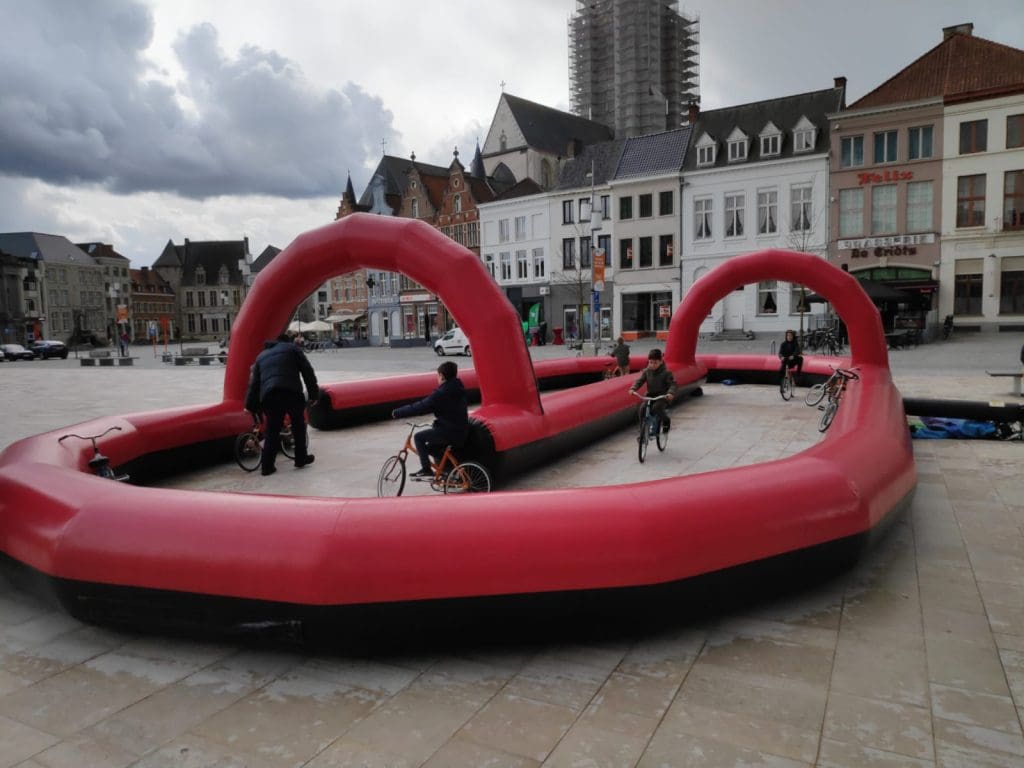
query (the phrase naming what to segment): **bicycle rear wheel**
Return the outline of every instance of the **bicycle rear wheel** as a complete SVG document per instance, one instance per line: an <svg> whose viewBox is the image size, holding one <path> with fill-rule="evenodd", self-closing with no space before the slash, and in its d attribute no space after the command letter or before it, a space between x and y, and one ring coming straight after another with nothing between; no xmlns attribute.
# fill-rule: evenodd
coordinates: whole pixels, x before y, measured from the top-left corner
<svg viewBox="0 0 1024 768"><path fill-rule="evenodd" d="M235 459L239 466L246 471L252 472L260 466L263 443L262 438L254 429L237 436L234 448Z"/></svg>
<svg viewBox="0 0 1024 768"><path fill-rule="evenodd" d="M819 404L825 395L826 389L824 383L817 383L812 386L805 397L805 403L809 406L814 406Z"/></svg>
<svg viewBox="0 0 1024 768"><path fill-rule="evenodd" d="M824 432L829 428L834 418L838 408L838 400L831 398L825 407L819 423L819 431Z"/></svg>
<svg viewBox="0 0 1024 768"><path fill-rule="evenodd" d="M479 463L468 461L459 464L446 475L443 485L443 493L448 494L473 493L485 493L491 491L491 480L488 471Z"/></svg>
<svg viewBox="0 0 1024 768"><path fill-rule="evenodd" d="M379 497L396 497L402 494L406 480L406 473L405 462L398 454L388 458L384 463L378 476L377 493Z"/></svg>
<svg viewBox="0 0 1024 768"><path fill-rule="evenodd" d="M792 376L788 372L782 376L780 383L780 393L783 400L788 401L793 397L794 391L794 384Z"/></svg>

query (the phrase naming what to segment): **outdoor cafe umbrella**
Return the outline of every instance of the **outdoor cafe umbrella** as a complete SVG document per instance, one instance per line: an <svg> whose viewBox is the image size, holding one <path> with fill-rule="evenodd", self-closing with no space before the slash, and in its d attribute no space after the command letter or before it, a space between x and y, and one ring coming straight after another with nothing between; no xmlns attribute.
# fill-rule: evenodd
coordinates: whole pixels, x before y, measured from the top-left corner
<svg viewBox="0 0 1024 768"><path fill-rule="evenodd" d="M333 330L332 326L328 323L323 321L318 320L309 322L293 321L289 326L289 331L301 333L324 332L329 332Z"/></svg>

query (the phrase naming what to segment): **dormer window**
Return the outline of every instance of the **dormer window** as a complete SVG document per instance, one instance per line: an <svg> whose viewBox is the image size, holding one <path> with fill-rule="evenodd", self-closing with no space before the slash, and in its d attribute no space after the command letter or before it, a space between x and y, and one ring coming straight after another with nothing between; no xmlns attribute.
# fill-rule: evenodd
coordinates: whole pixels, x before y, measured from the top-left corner
<svg viewBox="0 0 1024 768"><path fill-rule="evenodd" d="M220 285L224 285L228 284L229 280L229 275L228 271L226 267L222 265L218 273L218 282Z"/></svg>
<svg viewBox="0 0 1024 768"><path fill-rule="evenodd" d="M716 142L705 133L696 144L697 150L697 166L700 167L713 165L716 158Z"/></svg>
<svg viewBox="0 0 1024 768"><path fill-rule="evenodd" d="M747 158L749 140L745 133L738 128L731 133L728 140L728 161L731 163L745 161Z"/></svg>
<svg viewBox="0 0 1024 768"><path fill-rule="evenodd" d="M806 117L802 117L794 129L794 152L807 152L813 150L816 142L817 129Z"/></svg>
<svg viewBox="0 0 1024 768"><path fill-rule="evenodd" d="M769 122L762 131L759 136L760 140L760 153L761 157L767 157L778 156L781 152L781 141L782 137L781 132L772 122Z"/></svg>
<svg viewBox="0 0 1024 768"><path fill-rule="evenodd" d="M206 285L206 276L204 268L200 266L196 269L195 276L195 281L196 285Z"/></svg>

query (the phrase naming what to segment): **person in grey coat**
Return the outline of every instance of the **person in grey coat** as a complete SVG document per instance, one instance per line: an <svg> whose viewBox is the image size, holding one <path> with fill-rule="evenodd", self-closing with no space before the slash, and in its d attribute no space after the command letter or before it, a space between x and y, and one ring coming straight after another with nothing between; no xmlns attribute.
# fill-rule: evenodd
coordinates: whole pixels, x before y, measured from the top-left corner
<svg viewBox="0 0 1024 768"><path fill-rule="evenodd" d="M660 420L662 431L667 433L670 428L670 419L667 409L677 395L678 391L672 372L665 366L661 349L655 348L648 353L648 365L644 370L631 388L631 392L637 392L643 385L647 387L646 396L655 397L666 395L665 399L655 401L651 404L653 413L657 415Z"/></svg>

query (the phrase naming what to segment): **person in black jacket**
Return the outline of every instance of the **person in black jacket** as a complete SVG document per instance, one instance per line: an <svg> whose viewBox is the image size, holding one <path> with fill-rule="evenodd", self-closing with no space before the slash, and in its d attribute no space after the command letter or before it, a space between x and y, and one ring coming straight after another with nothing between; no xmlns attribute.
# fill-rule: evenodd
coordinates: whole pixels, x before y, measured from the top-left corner
<svg viewBox="0 0 1024 768"><path fill-rule="evenodd" d="M786 330L784 337L784 341L780 344L778 355L780 359L780 376L784 376L786 372L787 367L796 367L798 376L801 373L803 360L800 345L793 330Z"/></svg>
<svg viewBox="0 0 1024 768"><path fill-rule="evenodd" d="M252 366L245 404L245 409L255 414L261 410L267 415L267 427L261 460L261 475L272 475L276 470L275 462L280 443L280 434L286 414L290 417L295 443L295 467L300 468L313 463L315 457L307 452L307 428L305 420L305 400L302 387L304 381L310 405L315 405L319 392L318 383L312 367L302 350L298 348L287 334L282 334L274 341L265 342L265 347Z"/></svg>
<svg viewBox="0 0 1024 768"><path fill-rule="evenodd" d="M458 368L455 362L446 361L437 368L439 386L427 397L417 402L395 409L392 413L392 418L402 418L429 413L433 413L435 417L432 427L415 433L414 442L421 464L420 471L410 474L414 478L433 477L430 460L439 461L447 445L458 448L464 444L469 429L467 396L462 382L457 376Z"/></svg>

